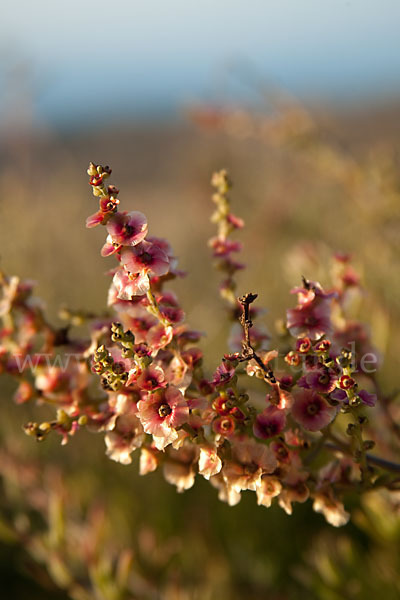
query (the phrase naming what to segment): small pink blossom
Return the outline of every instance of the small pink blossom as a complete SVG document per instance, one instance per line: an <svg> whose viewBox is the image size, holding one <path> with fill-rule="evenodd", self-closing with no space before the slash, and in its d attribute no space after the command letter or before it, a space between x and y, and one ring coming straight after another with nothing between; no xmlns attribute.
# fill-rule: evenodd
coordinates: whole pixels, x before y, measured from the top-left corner
<svg viewBox="0 0 400 600"><path fill-rule="evenodd" d="M117 291L117 298L123 300L130 300L134 297L146 294L150 287L149 277L146 273L142 272L131 274L128 273L124 270L118 268L113 278L113 283Z"/></svg>
<svg viewBox="0 0 400 600"><path fill-rule="evenodd" d="M259 487L258 486L256 490L257 500L257 504L262 505L266 507L270 507L272 502L273 498L279 495L282 489L282 485L278 477L271 475L264 475L261 480Z"/></svg>
<svg viewBox="0 0 400 600"><path fill-rule="evenodd" d="M124 246L121 251L121 261L128 272L133 274L138 273L144 273L153 274L159 276L165 275L169 269L169 259L163 250L155 244L145 241L143 241L135 246Z"/></svg>
<svg viewBox="0 0 400 600"><path fill-rule="evenodd" d="M156 447L161 450L178 438L176 428L184 424L187 420L189 416L189 411L187 403L180 391L176 388L170 386L165 389L160 389L150 395L144 400L138 402L139 417L142 423L145 432L153 435Z"/></svg>
<svg viewBox="0 0 400 600"><path fill-rule="evenodd" d="M103 223L104 219L106 215L101 211L99 211L89 216L86 220L86 227L89 228L93 228Z"/></svg>
<svg viewBox="0 0 400 600"><path fill-rule="evenodd" d="M290 463L291 459L291 452L288 448L283 442L279 441L273 441L270 445L270 447L273 451L279 463L286 463L286 464Z"/></svg>
<svg viewBox="0 0 400 600"><path fill-rule="evenodd" d="M303 479L299 478L297 482L290 485L285 485L282 490L279 496L279 504L282 509L287 513L285 514L291 515L293 511L292 506L292 502L302 503L306 502L310 495L309 490Z"/></svg>
<svg viewBox="0 0 400 600"><path fill-rule="evenodd" d="M313 390L320 393L328 394L335 389L337 380L338 379L334 371L323 366L318 367L318 368L310 370L298 380L297 385L304 388Z"/></svg>
<svg viewBox="0 0 400 600"><path fill-rule="evenodd" d="M34 389L32 385L26 380L22 380L19 385L14 395L14 401L18 404L22 404L28 402L34 395Z"/></svg>
<svg viewBox="0 0 400 600"><path fill-rule="evenodd" d="M119 199L112 196L107 196L101 198L99 202L99 211L90 216L86 220L86 228L92 228L105 223L110 216L117 211L117 208L119 203ZM115 187L114 194L116 190L117 191Z"/></svg>
<svg viewBox="0 0 400 600"><path fill-rule="evenodd" d="M262 439L267 439L279 435L285 427L286 419L284 411L274 406L268 406L262 413L257 415L253 427L253 432L256 437Z"/></svg>
<svg viewBox="0 0 400 600"><path fill-rule="evenodd" d="M317 298L323 300L329 299L337 297L337 292L333 291L325 292L319 282L308 281L304 280L305 285L302 287L296 287L291 290L291 294L298 293L298 303L303 306L312 302Z"/></svg>
<svg viewBox="0 0 400 600"><path fill-rule="evenodd" d="M211 383L216 387L226 386L233 378L235 375L235 369L230 362L225 360L217 368L214 374L213 379Z"/></svg>
<svg viewBox="0 0 400 600"><path fill-rule="evenodd" d="M134 246L143 241L146 236L148 229L146 216L138 211L133 211L128 213L117 213L111 216L107 223L106 228L110 237L112 242L118 246Z"/></svg>
<svg viewBox="0 0 400 600"><path fill-rule="evenodd" d="M149 391L153 391L159 388L166 387L167 383L163 369L159 366L153 364L143 370L139 376L136 381L137 386L142 390Z"/></svg>
<svg viewBox="0 0 400 600"><path fill-rule="evenodd" d="M365 390L358 391L358 396L365 405L372 407L376 405L377 395L369 393ZM338 402L343 402L344 404L348 404L348 398L347 394L344 389L337 388L330 394L330 398Z"/></svg>
<svg viewBox="0 0 400 600"><path fill-rule="evenodd" d="M241 500L241 496L240 491L238 491L232 486L228 483L225 480L221 472L216 475L211 477L210 478L210 482L214 487L218 489L218 497L220 501L227 502L229 506L234 506L238 504Z"/></svg>
<svg viewBox="0 0 400 600"><path fill-rule="evenodd" d="M180 493L192 487L195 481L195 464L197 460L199 451L197 447L186 443L180 447L179 451L170 447L168 450L168 456L164 463L163 468L164 476L168 483L175 485L179 493Z"/></svg>
<svg viewBox="0 0 400 600"><path fill-rule="evenodd" d="M122 464L132 464L131 453L142 445L144 438L144 433L143 428L137 416L137 410L136 403L131 400L130 397L124 394L120 394L116 397L115 406L116 414L109 422L107 426L108 431L105 437L105 441L107 449L106 453L109 458Z"/></svg>
<svg viewBox="0 0 400 600"><path fill-rule="evenodd" d="M305 389L301 389L294 394L294 403L291 412L294 419L307 430L314 431L319 431L328 425L333 419L336 413L336 409L328 404L328 402L319 394L311 390Z"/></svg>
<svg viewBox="0 0 400 600"><path fill-rule="evenodd" d="M315 493L313 507L314 511L323 514L328 523L336 527L344 526L349 521L350 515L344 508L343 503L337 500L334 496L332 490L328 490L324 493L320 492Z"/></svg>
<svg viewBox="0 0 400 600"><path fill-rule="evenodd" d="M308 336L313 340L318 339L331 330L330 309L330 302L326 300L319 301L318 300L287 310L287 326L292 336Z"/></svg>
<svg viewBox="0 0 400 600"><path fill-rule="evenodd" d="M242 244L239 242L226 239L222 239L218 237L210 239L209 244L213 251L213 255L216 257L224 257L228 255L233 252L239 252L242 248Z"/></svg>
<svg viewBox="0 0 400 600"><path fill-rule="evenodd" d="M119 250L121 246L117 244L113 243L112 239L110 235L108 235L106 239L106 241L101 250L101 255L102 257L106 257L110 256L114 254Z"/></svg>
<svg viewBox="0 0 400 600"><path fill-rule="evenodd" d="M151 450L145 447L142 447L141 450L139 465L139 475L143 475L147 474L156 470L158 465L158 462L156 454L157 450Z"/></svg>
<svg viewBox="0 0 400 600"><path fill-rule="evenodd" d="M231 213L227 215L227 221L236 229L240 229L244 227L244 220L241 218Z"/></svg>
<svg viewBox="0 0 400 600"><path fill-rule="evenodd" d="M182 392L184 392L190 384L192 379L192 370L188 368L187 364L179 354L173 357L166 370L166 377L167 381L176 387Z"/></svg>
<svg viewBox="0 0 400 600"><path fill-rule="evenodd" d="M201 446L198 464L198 470L201 475L207 480L211 477L217 474L221 471L222 466L222 462L220 458L217 453L216 449L210 446Z"/></svg>
<svg viewBox="0 0 400 600"><path fill-rule="evenodd" d="M214 432L223 437L227 437L227 438L231 437L234 433L236 428L235 419L230 415L222 416L217 418L213 421L212 425Z"/></svg>
<svg viewBox="0 0 400 600"><path fill-rule="evenodd" d="M157 354L158 350L165 348L171 341L173 337L173 327L170 325L163 325L161 322L149 328L146 337L147 344L151 347L153 351L153 355Z"/></svg>
<svg viewBox="0 0 400 600"><path fill-rule="evenodd" d="M244 490L251 490L255 491L261 484L261 479L262 475L272 473L278 465L274 453L266 445L258 443L252 440L246 441L237 441L233 447L232 454L232 460L225 465L222 471L225 482L237 492Z"/></svg>

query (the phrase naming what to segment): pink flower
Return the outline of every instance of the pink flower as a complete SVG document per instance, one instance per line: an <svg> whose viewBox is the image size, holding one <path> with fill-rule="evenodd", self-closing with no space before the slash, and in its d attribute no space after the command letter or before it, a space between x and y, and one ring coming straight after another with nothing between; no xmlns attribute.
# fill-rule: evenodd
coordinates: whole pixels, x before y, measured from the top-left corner
<svg viewBox="0 0 400 600"><path fill-rule="evenodd" d="M99 211L90 216L86 220L86 228L92 228L105 223L110 216L117 211L117 206L119 203L119 199L111 196L107 196L100 199L99 204Z"/></svg>
<svg viewBox="0 0 400 600"><path fill-rule="evenodd" d="M104 217L105 219L106 214L101 211L99 211L89 216L86 220L86 227L88 228L92 228L97 226L103 223Z"/></svg>
<svg viewBox="0 0 400 600"><path fill-rule="evenodd" d="M286 420L284 411L280 410L274 406L269 406L260 414L258 414L253 425L253 432L255 436L261 439L267 439L279 435L285 426Z"/></svg>
<svg viewBox="0 0 400 600"><path fill-rule="evenodd" d="M136 382L137 386L142 390L151 391L155 390L159 388L166 387L167 384L164 373L161 367L157 365L152 365L145 369L144 369L137 379Z"/></svg>
<svg viewBox="0 0 400 600"><path fill-rule="evenodd" d="M170 447L168 450L168 457L164 462L163 468L164 476L168 483L175 485L180 493L192 487L195 481L195 471L194 466L198 456L198 447L188 444L183 444L179 450Z"/></svg>
<svg viewBox="0 0 400 600"><path fill-rule="evenodd" d="M161 349L166 347L171 341L173 337L173 328L169 325L165 326L159 323L150 328L147 333L146 341L148 345L152 348L153 352L153 356L157 354L157 351Z"/></svg>
<svg viewBox="0 0 400 600"><path fill-rule="evenodd" d="M118 246L134 246L143 241L146 236L148 229L146 216L139 211L133 211L128 213L115 213L108 221L106 227L112 242Z"/></svg>
<svg viewBox="0 0 400 600"><path fill-rule="evenodd" d="M283 442L279 441L273 441L270 445L270 447L274 452L277 459L279 463L290 463L291 459L291 454L288 448Z"/></svg>
<svg viewBox="0 0 400 600"><path fill-rule="evenodd" d="M228 462L223 468L222 473L227 486L238 492L242 490L251 490L255 491L261 484L261 479L262 475L272 473L277 466L277 462L274 453L264 444L257 443L253 440L236 442L232 451L232 461Z"/></svg>
<svg viewBox="0 0 400 600"><path fill-rule="evenodd" d="M203 475L204 478L208 480L212 476L218 474L221 470L222 466L222 462L217 453L216 449L210 446L204 445L200 447L200 452L198 464L198 468L199 474Z"/></svg>
<svg viewBox="0 0 400 600"><path fill-rule="evenodd" d="M361 390L358 394L359 397L364 404L371 407L375 406L377 398L376 394L370 394L365 390ZM346 393L343 389L337 388L330 394L330 398L334 400L339 402L343 402L344 404L348 404L348 397Z"/></svg>
<svg viewBox="0 0 400 600"><path fill-rule="evenodd" d="M157 294L156 298L159 305L160 311L164 318L168 320L171 323L177 324L183 321L185 317L185 313L184 312L179 305L176 297L173 293L169 292L165 293L161 294Z"/></svg>
<svg viewBox="0 0 400 600"><path fill-rule="evenodd" d="M170 386L166 389L160 389L148 396L146 400L140 400L138 403L139 416L145 432L153 435L154 441L157 448L161 450L178 438L178 434L176 428L186 422L189 416L189 411L187 403L180 391L174 387Z"/></svg>
<svg viewBox="0 0 400 600"><path fill-rule="evenodd" d="M230 415L222 416L215 419L212 424L213 430L219 435L224 437L228 437L228 438L234 434L236 426L234 418Z"/></svg>
<svg viewBox="0 0 400 600"><path fill-rule="evenodd" d="M141 450L139 465L139 475L143 475L147 474L156 470L158 465L158 462L156 454L156 450L152 451L145 447L142 447Z"/></svg>
<svg viewBox="0 0 400 600"><path fill-rule="evenodd" d="M166 254L169 259L173 259L173 251L169 243L166 239L152 236L150 237L151 236L147 237L147 241L153 244L158 247Z"/></svg>
<svg viewBox="0 0 400 600"><path fill-rule="evenodd" d="M227 220L235 229L239 229L244 227L244 220L231 213L227 215Z"/></svg>
<svg viewBox="0 0 400 600"><path fill-rule="evenodd" d="M179 389L184 392L190 384L192 379L192 369L189 370L187 363L183 360L182 356L178 354L179 355L174 356L168 366L165 373L167 381Z"/></svg>
<svg viewBox="0 0 400 600"><path fill-rule="evenodd" d="M101 256L103 257L107 257L111 255L116 253L120 248L121 246L115 243L114 244L110 235L108 235L106 239L106 241L101 250Z"/></svg>
<svg viewBox="0 0 400 600"><path fill-rule="evenodd" d="M269 475L264 475L261 480L260 486L256 490L257 500L257 504L269 507L271 506L272 500L275 497L280 493L282 489L282 485L280 481L277 477Z"/></svg>
<svg viewBox="0 0 400 600"><path fill-rule="evenodd" d="M213 379L211 383L216 387L224 386L228 384L232 380L235 375L235 369L229 361L223 361L221 365L218 366L214 374Z"/></svg>
<svg viewBox="0 0 400 600"><path fill-rule="evenodd" d="M134 406L125 413L118 415L114 423L113 429L106 434L105 441L107 449L106 453L109 458L124 465L131 464L132 460L130 455L133 451L141 446L144 438L143 429L141 424L135 413L137 408Z"/></svg>
<svg viewBox="0 0 400 600"><path fill-rule="evenodd" d="M219 500L226 502L231 506L234 506L239 503L241 499L241 494L233 486L226 482L221 472L218 474L210 478L210 482L214 487L218 489L218 496Z"/></svg>
<svg viewBox="0 0 400 600"><path fill-rule="evenodd" d="M333 419L336 413L336 409L328 404L328 403L322 396L311 390L304 389L297 391L294 395L294 403L291 412L295 420L306 429L312 431L319 431L328 425Z"/></svg>
<svg viewBox="0 0 400 600"><path fill-rule="evenodd" d="M304 475L299 475L297 482L286 485L282 490L279 496L279 505L288 515L292 515L292 502L296 502L303 503L309 498L309 490L307 486L304 482L304 480L307 476L306 474Z"/></svg>
<svg viewBox="0 0 400 600"><path fill-rule="evenodd" d="M325 491L325 493L315 493L313 507L314 511L323 514L328 523L336 527L344 526L349 521L350 515L344 508L343 503L337 500L334 496L333 491L330 489Z"/></svg>
<svg viewBox="0 0 400 600"><path fill-rule="evenodd" d="M308 281L304 280L304 287L298 287L291 289L291 294L298 293L298 303L303 306L312 302L317 298L322 299L330 299L337 296L337 291L325 292L319 282Z"/></svg>
<svg viewBox="0 0 400 600"><path fill-rule="evenodd" d="M317 392L327 394L333 391L336 386L337 376L333 371L325 367L321 366L320 368L310 370L302 377L298 380L297 385L304 388L313 390Z"/></svg>
<svg viewBox="0 0 400 600"><path fill-rule="evenodd" d="M130 300L135 296L140 296L146 294L150 287L149 278L146 273L141 272L130 274L121 269L118 269L113 278L113 283L117 291L117 298L121 300Z"/></svg>
<svg viewBox="0 0 400 600"><path fill-rule="evenodd" d="M287 311L287 326L292 336L308 336L314 340L318 339L331 330L330 311L330 304L328 300L316 300Z"/></svg>
<svg viewBox="0 0 400 600"><path fill-rule="evenodd" d="M19 385L14 395L14 401L18 404L22 404L29 401L34 395L34 389L32 385L27 381L23 380Z"/></svg>
<svg viewBox="0 0 400 600"><path fill-rule="evenodd" d="M144 241L132 247L123 247L121 254L121 262L129 273L144 273L153 274L159 276L165 275L169 269L169 259L163 250L155 244L145 241Z"/></svg>
<svg viewBox="0 0 400 600"><path fill-rule="evenodd" d="M241 250L242 246L240 242L228 240L229 239L223 239L217 237L210 239L209 244L213 251L213 255L216 257L221 257L229 255L232 252L237 252Z"/></svg>

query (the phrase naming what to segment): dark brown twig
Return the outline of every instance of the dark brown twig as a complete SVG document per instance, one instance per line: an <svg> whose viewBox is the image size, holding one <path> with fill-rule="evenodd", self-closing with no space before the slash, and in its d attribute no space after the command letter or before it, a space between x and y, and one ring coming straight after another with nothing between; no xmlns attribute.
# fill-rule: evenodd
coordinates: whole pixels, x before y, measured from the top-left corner
<svg viewBox="0 0 400 600"><path fill-rule="evenodd" d="M250 304L257 298L258 294L248 293L243 296L238 298L238 300L242 307L242 314L239 319L244 331L244 339L242 343L242 352L238 359L240 362L254 359L264 374L264 379L270 384L277 384L276 379L271 368L265 365L252 346L250 338L250 329L253 325L250 315Z"/></svg>

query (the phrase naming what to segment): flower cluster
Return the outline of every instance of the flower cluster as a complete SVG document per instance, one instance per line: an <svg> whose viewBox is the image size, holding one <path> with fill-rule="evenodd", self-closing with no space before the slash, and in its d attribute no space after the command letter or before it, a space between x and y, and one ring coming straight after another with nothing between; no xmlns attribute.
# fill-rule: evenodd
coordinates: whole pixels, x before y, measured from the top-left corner
<svg viewBox="0 0 400 600"><path fill-rule="evenodd" d="M243 222L231 213L227 195L230 185L226 170L213 175L215 210L213 217L219 232L210 243L221 270L228 276L221 287L241 330L233 353L226 354L212 374L204 373L198 333L185 323L185 315L175 294L164 287L181 274L168 241L150 236L146 218L141 212L120 212L117 188L104 184L112 169L91 163L87 172L94 195L99 198L99 211L87 219L87 227L104 226L108 234L100 255L114 257L118 264L112 269L108 303L113 316L97 317L88 313L75 314L63 309L67 324L59 330L49 325L39 302L32 296L33 284L2 276L3 297L0 307L3 326L0 332L0 371L15 376L19 382L15 397L17 402L35 401L57 407L56 418L50 422L26 424L25 431L42 441L52 430L62 435L63 444L81 428L104 433L107 454L112 460L129 465L133 451L140 451L140 474L145 474L162 467L165 478L181 492L192 486L198 473L217 488L220 499L232 505L239 503L243 490L255 491L258 504L269 507L274 500L290 515L293 503L312 498L314 507L335 527L346 523L349 517L342 502L347 490L365 491L383 485L391 490L396 482L381 472L400 468L391 462L368 453L379 439L378 431L369 427L366 411L377 403L375 374L364 372L356 348L370 346L364 325L345 319L346 294L360 283L344 257L337 257L337 278L330 290L304 278L301 285L292 291L297 295L297 306L288 310L286 324L273 351L261 348L265 340L253 327L255 294L246 294L236 300L234 274L241 266L230 257L241 245L228 239L233 230L243 226ZM88 322L88 339L71 338L68 331L77 322Z"/></svg>

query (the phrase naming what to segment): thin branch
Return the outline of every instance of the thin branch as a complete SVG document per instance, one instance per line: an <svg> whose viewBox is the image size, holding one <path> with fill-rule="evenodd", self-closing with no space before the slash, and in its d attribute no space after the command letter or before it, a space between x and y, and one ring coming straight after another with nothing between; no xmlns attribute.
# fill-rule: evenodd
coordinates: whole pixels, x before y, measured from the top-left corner
<svg viewBox="0 0 400 600"><path fill-rule="evenodd" d="M265 365L252 346L250 338L250 329L253 325L250 315L250 304L257 298L258 294L248 293L243 296L238 298L238 300L242 307L242 314L239 319L244 331L244 339L242 343L242 352L238 359L240 362L254 359L263 372L265 381L266 381L270 384L276 384L276 379L271 368Z"/></svg>
<svg viewBox="0 0 400 600"><path fill-rule="evenodd" d="M400 464L366 453L366 459L368 463L393 472L400 473ZM350 447L343 444L338 445L337 443L326 442L325 447L330 450L338 451L343 452L347 454L352 455Z"/></svg>

